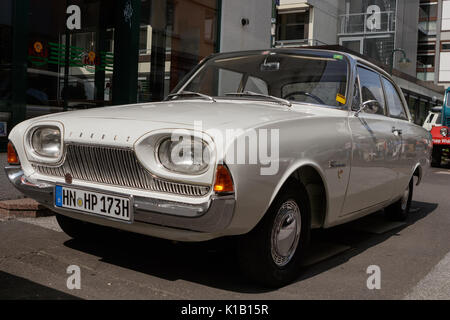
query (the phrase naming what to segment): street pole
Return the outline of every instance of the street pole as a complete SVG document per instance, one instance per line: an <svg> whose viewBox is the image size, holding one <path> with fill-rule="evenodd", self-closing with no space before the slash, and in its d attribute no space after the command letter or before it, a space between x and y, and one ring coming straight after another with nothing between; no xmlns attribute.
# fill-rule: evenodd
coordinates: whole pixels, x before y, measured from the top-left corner
<svg viewBox="0 0 450 320"><path fill-rule="evenodd" d="M407 59L406 54L404 50L400 48L395 48L397 49L392 50L391 54L390 69L390 74L392 75L393 72L394 58L396 52L402 52L403 56L402 60L403 59L405 61L409 61L409 59Z"/></svg>

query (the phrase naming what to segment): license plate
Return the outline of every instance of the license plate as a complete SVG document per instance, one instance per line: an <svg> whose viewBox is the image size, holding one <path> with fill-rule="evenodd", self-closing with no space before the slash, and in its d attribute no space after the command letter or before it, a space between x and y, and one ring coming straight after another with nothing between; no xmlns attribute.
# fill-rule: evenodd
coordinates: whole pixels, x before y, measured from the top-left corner
<svg viewBox="0 0 450 320"><path fill-rule="evenodd" d="M113 195L65 187L57 185L55 188L55 207L66 208L116 219L127 221L131 221L131 205L130 198Z"/></svg>

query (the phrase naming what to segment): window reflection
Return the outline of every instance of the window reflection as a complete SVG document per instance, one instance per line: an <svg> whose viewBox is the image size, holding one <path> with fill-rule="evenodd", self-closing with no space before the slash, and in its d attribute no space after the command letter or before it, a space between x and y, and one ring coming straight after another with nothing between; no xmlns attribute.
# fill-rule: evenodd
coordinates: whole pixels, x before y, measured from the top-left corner
<svg viewBox="0 0 450 320"><path fill-rule="evenodd" d="M143 0L141 17L139 69L138 82L138 101L158 101L163 99L190 70L197 65L199 61L215 52L216 46L217 22L217 0L201 0L197 1L187 0Z"/></svg>

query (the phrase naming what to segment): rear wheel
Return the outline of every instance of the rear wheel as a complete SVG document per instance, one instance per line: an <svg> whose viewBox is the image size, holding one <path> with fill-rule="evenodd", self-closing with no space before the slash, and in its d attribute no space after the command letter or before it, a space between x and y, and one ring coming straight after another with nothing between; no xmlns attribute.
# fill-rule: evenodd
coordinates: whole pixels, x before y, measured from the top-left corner
<svg viewBox="0 0 450 320"><path fill-rule="evenodd" d="M411 178L410 182L404 191L401 198L396 202L390 205L389 207L385 208L385 212L387 216L390 220L398 221L402 221L406 220L409 214L411 204L412 200L414 183L414 178Z"/></svg>
<svg viewBox="0 0 450 320"><path fill-rule="evenodd" d="M276 199L257 226L239 242L238 253L240 265L245 275L254 281L270 287L279 287L288 284L298 276L301 267L302 257L309 242L310 224L310 213L308 197L305 188L301 185L295 183L284 189Z"/></svg>

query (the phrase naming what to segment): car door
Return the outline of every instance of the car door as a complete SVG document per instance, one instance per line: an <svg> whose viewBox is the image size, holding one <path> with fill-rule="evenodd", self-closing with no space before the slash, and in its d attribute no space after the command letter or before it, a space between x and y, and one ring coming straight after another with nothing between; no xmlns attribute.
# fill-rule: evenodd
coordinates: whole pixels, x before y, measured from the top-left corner
<svg viewBox="0 0 450 320"><path fill-rule="evenodd" d="M360 109L358 105L352 107L353 111L349 116L349 124L352 135L352 160L350 177L345 200L341 214L343 216L371 207L391 199L394 189L392 184L396 179L396 172L392 166L395 161L395 148L397 141L392 131L395 120L386 116L385 99L380 76L376 71L364 66L357 67L360 90L361 101L377 100L377 104L369 105L358 114L354 111Z"/></svg>
<svg viewBox="0 0 450 320"><path fill-rule="evenodd" d="M411 129L411 124L409 123L405 104L403 99L401 99L401 94L393 83L385 77L383 75L382 79L386 100L388 115L394 121L394 125L392 129L395 139L396 145L394 149L394 154L397 161L393 162L393 167L396 171L397 180L394 184L394 196L399 195L406 187L411 177L411 173L414 164L414 160L417 159L416 142L416 138Z"/></svg>

